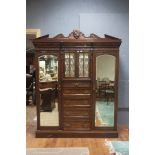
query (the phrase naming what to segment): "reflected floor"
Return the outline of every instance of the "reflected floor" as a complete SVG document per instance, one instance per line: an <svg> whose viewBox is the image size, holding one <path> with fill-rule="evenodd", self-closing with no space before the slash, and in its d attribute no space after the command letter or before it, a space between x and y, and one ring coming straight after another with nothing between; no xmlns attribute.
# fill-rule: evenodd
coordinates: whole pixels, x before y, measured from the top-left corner
<svg viewBox="0 0 155 155"><path fill-rule="evenodd" d="M108 102L108 105L107 102L103 101L98 101L100 100L96 101L96 115L95 122L96 126L114 126L114 102Z"/></svg>
<svg viewBox="0 0 155 155"><path fill-rule="evenodd" d="M59 118L58 107L58 103L55 103L55 108L53 108L52 112L41 112L40 115L40 125L43 126L59 126Z"/></svg>

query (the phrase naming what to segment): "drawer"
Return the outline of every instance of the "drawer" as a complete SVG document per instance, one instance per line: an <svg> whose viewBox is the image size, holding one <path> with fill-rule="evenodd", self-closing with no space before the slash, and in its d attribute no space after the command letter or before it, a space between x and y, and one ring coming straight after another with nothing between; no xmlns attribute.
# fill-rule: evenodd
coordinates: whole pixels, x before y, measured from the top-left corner
<svg viewBox="0 0 155 155"><path fill-rule="evenodd" d="M63 87L66 88L74 88L72 87L76 88L80 88L82 87L89 88L91 86L90 83L90 81L79 81L81 82L77 81L66 81L63 83Z"/></svg>
<svg viewBox="0 0 155 155"><path fill-rule="evenodd" d="M63 94L90 94L91 93L90 88L64 88L63 90Z"/></svg>
<svg viewBox="0 0 155 155"><path fill-rule="evenodd" d="M64 111L64 116L69 116L71 117L74 116L72 117L77 116L85 116L89 118L91 114L91 112L90 108L76 108L78 107L72 108L66 108L65 106Z"/></svg>
<svg viewBox="0 0 155 155"><path fill-rule="evenodd" d="M90 130L91 123L89 122L91 121L76 121L72 122L64 121L64 127L63 125L65 131L66 130Z"/></svg>
<svg viewBox="0 0 155 155"><path fill-rule="evenodd" d="M69 95L71 96L67 95L65 97L64 95L62 99L64 107L80 107L78 106L85 107L90 107L91 106L91 102L90 97L91 99L90 95L79 95L81 96L77 95Z"/></svg>
<svg viewBox="0 0 155 155"><path fill-rule="evenodd" d="M91 117L85 116L76 116L78 117L70 116L67 116L63 117L64 122L90 122L91 121Z"/></svg>

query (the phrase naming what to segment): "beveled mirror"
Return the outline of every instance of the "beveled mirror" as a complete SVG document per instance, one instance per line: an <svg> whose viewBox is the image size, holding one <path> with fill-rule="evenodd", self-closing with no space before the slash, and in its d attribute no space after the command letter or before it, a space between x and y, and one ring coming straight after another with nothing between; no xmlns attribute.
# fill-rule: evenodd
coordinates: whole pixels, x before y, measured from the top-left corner
<svg viewBox="0 0 155 155"><path fill-rule="evenodd" d="M59 126L59 120L58 95L58 57L54 55L43 55L38 58L39 64L39 78L40 86L39 90L40 94L40 126Z"/></svg>
<svg viewBox="0 0 155 155"><path fill-rule="evenodd" d="M105 55L100 55L96 57L96 92L95 97L96 95L95 112L95 126L98 127L113 127L114 125L114 114L115 88L115 62L116 60L115 56L103 54Z"/></svg>

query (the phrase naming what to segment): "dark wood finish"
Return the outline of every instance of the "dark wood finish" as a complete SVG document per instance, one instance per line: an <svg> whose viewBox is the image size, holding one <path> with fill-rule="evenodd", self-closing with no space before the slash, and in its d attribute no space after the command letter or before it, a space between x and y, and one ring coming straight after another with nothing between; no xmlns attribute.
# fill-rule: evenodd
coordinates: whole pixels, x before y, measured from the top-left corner
<svg viewBox="0 0 155 155"><path fill-rule="evenodd" d="M116 50L118 51L113 52L115 51L112 51L108 52L104 50L102 51L98 51L94 53L93 58L93 63L96 64L96 57L102 55L106 54L114 56L116 58L115 65L115 81L114 86L115 84L114 97L114 129L117 130L117 119L118 103L118 85L119 69L119 49ZM93 88L94 92L96 92L96 66L94 66L94 70L93 83ZM93 101L94 105L92 106L94 106L93 111L94 109L93 114L95 114L95 108L96 98L96 94L97 93L93 93ZM95 123L94 124L94 129L99 129L99 130L101 129L102 130L106 128L107 127L95 127ZM93 118L95 119L95 115ZM94 123L95 121L95 120L93 121Z"/></svg>
<svg viewBox="0 0 155 155"><path fill-rule="evenodd" d="M29 74L26 74L26 105L29 105L29 97L32 96L33 96L33 76Z"/></svg>
<svg viewBox="0 0 155 155"><path fill-rule="evenodd" d="M36 135L37 138L61 138L59 137L64 138L105 138L103 137L117 138L118 136L118 132L116 131L109 131L111 130L105 131L96 130L86 131L66 131L54 130L48 131L50 130L37 130Z"/></svg>
<svg viewBox="0 0 155 155"><path fill-rule="evenodd" d="M121 40L112 36L105 35L105 39L97 36L98 35L92 34L87 38L81 31L75 30L66 38L62 33L52 38L47 35L33 40L33 43L35 47L37 85L36 87L37 105L37 128L36 137L118 137L117 128L117 118L118 96L118 83L119 47L121 44ZM96 91L96 57L103 54L114 55L116 59L115 72L115 90L114 99L115 103L114 122L114 127L95 127L95 113ZM59 120L59 127L55 127L51 128L45 127L40 126L40 89L49 88L54 88L56 85L58 89L58 98ZM54 83L50 82L44 83L39 82L39 76L38 57L46 54L50 54L58 56L58 82ZM82 51L88 53L88 61L89 63L88 68L89 70L88 77L79 77L79 53ZM75 76L65 77L65 53L74 53L75 59Z"/></svg>

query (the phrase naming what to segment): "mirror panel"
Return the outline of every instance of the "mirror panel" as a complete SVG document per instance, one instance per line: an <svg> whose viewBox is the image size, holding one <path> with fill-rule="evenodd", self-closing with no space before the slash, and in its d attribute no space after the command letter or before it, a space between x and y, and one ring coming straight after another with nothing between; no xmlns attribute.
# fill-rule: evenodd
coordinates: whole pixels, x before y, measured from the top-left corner
<svg viewBox="0 0 155 155"><path fill-rule="evenodd" d="M40 56L39 59L39 81L42 82L57 81L58 81L58 60L56 56L52 55L42 55L44 56Z"/></svg>
<svg viewBox="0 0 155 155"><path fill-rule="evenodd" d="M38 60L39 60L39 83L40 81L39 88L40 112L40 126L59 126L59 117L58 98L58 57L54 55L42 55L44 56L40 56Z"/></svg>
<svg viewBox="0 0 155 155"><path fill-rule="evenodd" d="M114 110L115 92L115 57L110 55L101 55L96 57L96 98L95 117L95 126L98 127L113 127L114 125Z"/></svg>
<svg viewBox="0 0 155 155"><path fill-rule="evenodd" d="M48 89L40 89L40 117L40 126L59 126L59 117L58 104L57 89L51 88L52 89L46 88Z"/></svg>

